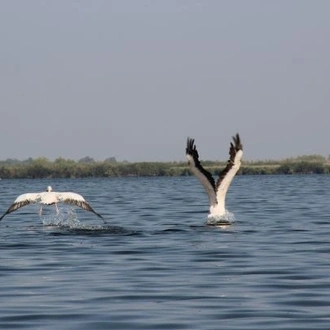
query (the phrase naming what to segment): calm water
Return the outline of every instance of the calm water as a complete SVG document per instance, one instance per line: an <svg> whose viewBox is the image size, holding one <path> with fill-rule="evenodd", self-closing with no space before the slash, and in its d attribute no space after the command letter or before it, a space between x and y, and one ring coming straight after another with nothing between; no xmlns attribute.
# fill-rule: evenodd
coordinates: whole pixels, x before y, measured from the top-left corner
<svg viewBox="0 0 330 330"><path fill-rule="evenodd" d="M38 218L38 205L27 206L5 217L0 224L1 261L0 266L0 329L199 329L330 329L330 176L315 176L240 176L235 178L227 197L227 209L234 214L235 221L231 226L213 227L205 225L208 208L206 195L194 177L174 178L135 178L68 180L0 180L0 208L2 213L18 195L24 192L44 190L49 183L58 191L72 190L83 194L95 210L108 218L105 226L93 213L77 210L75 214L66 206L61 206L60 218L56 218L54 208L47 208L43 219ZM60 225L46 225L57 221Z"/></svg>

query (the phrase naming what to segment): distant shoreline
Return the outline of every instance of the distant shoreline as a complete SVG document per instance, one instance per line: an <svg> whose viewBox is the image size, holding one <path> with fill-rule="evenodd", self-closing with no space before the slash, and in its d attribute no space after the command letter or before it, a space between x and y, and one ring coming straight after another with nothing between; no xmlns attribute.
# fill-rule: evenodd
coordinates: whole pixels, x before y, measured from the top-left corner
<svg viewBox="0 0 330 330"><path fill-rule="evenodd" d="M190 176L191 174L186 162L118 162L113 158L103 161L95 161L91 158L87 157L78 161L59 158L54 161L50 161L45 158L30 159L23 161L8 159L10 160L0 161L0 179L23 178L67 178L108 177L149 176ZM238 174L243 175L261 175L284 174L326 174L330 173L330 161L323 156L315 155L310 156L303 156L277 161L272 160L262 161L243 161ZM224 161L201 161L204 168L210 171L213 175L217 176L227 163Z"/></svg>

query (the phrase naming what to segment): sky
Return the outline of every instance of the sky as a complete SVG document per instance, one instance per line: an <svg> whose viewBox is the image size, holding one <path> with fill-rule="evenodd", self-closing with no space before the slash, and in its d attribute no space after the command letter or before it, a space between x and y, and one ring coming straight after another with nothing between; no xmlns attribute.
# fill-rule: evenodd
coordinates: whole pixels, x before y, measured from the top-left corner
<svg viewBox="0 0 330 330"><path fill-rule="evenodd" d="M100 161L113 156L119 161L185 161L185 148L187 136L194 138L202 160L226 160L232 135L238 132L242 138L245 160L282 159L304 155L318 154L328 157L330 153L330 0L314 0L122 0L56 0L0 0L0 160L11 158L20 160L43 157L53 160L59 157L76 160L88 156Z"/></svg>

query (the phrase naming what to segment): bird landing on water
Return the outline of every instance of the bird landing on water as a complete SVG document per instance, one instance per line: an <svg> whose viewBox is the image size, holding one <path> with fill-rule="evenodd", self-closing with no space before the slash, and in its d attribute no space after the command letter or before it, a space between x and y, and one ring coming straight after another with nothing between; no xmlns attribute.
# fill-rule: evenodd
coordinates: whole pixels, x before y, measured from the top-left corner
<svg viewBox="0 0 330 330"><path fill-rule="evenodd" d="M233 142L230 143L229 154L230 156L224 169L220 173L216 183L211 173L202 166L199 160L199 155L193 140L195 139L187 138L186 153L187 160L191 171L193 173L203 186L208 196L210 208L209 218L220 218L226 214L225 201L227 191L233 179L240 167L243 154L243 147L238 133L233 138Z"/></svg>
<svg viewBox="0 0 330 330"><path fill-rule="evenodd" d="M55 205L57 213L59 213L58 204L59 202L63 202L63 203L77 206L85 210L93 213L99 217L104 221L103 217L99 213L95 212L88 202L79 194L72 192L54 192L51 186L48 186L46 191L37 193L26 193L18 196L11 206L8 209L0 218L0 221L8 214L17 210L20 208L30 204L38 203L39 201L40 205L39 216L43 215L42 214L42 209L43 205Z"/></svg>

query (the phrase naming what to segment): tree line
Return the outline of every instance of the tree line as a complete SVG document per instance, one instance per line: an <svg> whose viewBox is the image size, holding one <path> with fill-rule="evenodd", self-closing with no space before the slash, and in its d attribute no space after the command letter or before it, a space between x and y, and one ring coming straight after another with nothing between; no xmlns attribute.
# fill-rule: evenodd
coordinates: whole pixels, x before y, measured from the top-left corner
<svg viewBox="0 0 330 330"><path fill-rule="evenodd" d="M129 162L125 161L121 162L117 162L114 157L109 158L103 161L96 161L90 157L86 157L77 161L61 158L51 161L46 158L29 159L22 161L11 159L0 161L0 179L23 178L72 178L103 177L149 176L189 176L191 173L186 162ZM304 156L277 161L272 160L264 161L243 161L242 165L238 174L245 175L261 175L284 174L326 174L330 173L330 162L322 156L316 155ZM214 175L217 176L227 163L224 161L205 161L202 165Z"/></svg>

